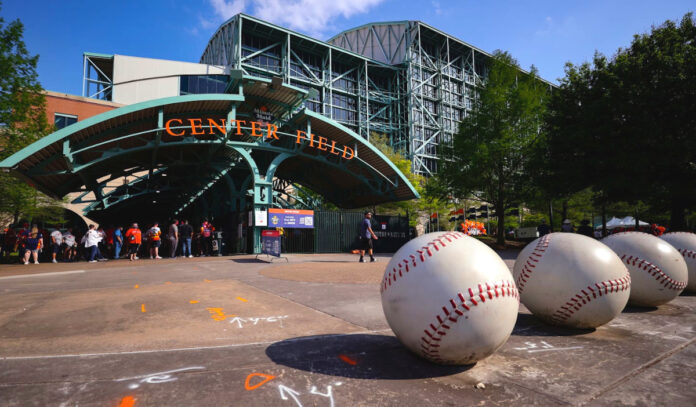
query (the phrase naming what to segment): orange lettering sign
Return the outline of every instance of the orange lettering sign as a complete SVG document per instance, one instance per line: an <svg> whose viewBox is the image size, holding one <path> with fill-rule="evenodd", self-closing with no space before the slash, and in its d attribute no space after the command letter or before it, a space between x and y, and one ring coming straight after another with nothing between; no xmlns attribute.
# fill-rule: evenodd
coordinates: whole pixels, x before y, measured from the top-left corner
<svg viewBox="0 0 696 407"><path fill-rule="evenodd" d="M222 124L218 125L218 124L214 119L208 118L208 124L210 128L210 130L209 134L214 134L213 128L215 127L222 135L226 135L226 130L225 125L226 120L224 119L220 119Z"/></svg>
<svg viewBox="0 0 696 407"><path fill-rule="evenodd" d="M170 135L175 136L181 136L185 135L183 130L179 133L174 133L170 127L170 126L172 122L176 122L180 125L182 124L182 120L180 119L171 119L166 122L165 127L166 132Z"/></svg>

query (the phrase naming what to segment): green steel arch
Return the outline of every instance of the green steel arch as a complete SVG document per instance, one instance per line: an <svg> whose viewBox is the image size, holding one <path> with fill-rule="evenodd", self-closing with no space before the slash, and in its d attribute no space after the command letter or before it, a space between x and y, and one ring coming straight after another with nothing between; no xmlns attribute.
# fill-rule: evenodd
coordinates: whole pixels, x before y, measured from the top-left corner
<svg viewBox="0 0 696 407"><path fill-rule="evenodd" d="M0 167L23 179L44 193L60 198L70 194L73 203L85 204L85 215L102 222L162 219L175 215L194 205L207 216L219 213L267 208L282 201L274 200L274 179L307 186L341 208L354 208L386 202L417 198L418 194L401 172L377 149L353 131L330 119L301 107L308 96L307 91L272 80L249 77L236 72L229 86L234 94L208 94L171 97L125 106L90 118L55 132L0 162ZM251 124L260 108L272 118L261 138ZM337 146L347 146L343 155L329 154L325 148L333 142ZM307 137L297 135L313 135L326 141L322 151ZM276 132L269 131L275 125Z"/></svg>

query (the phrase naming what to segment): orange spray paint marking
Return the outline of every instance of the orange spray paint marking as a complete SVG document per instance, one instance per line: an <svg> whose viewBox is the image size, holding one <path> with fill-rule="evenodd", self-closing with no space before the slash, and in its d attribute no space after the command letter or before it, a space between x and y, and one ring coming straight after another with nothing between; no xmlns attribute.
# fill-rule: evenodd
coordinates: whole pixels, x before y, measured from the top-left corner
<svg viewBox="0 0 696 407"><path fill-rule="evenodd" d="M216 321L223 321L227 318L231 318L237 316L235 315L226 315L224 312L223 308L210 308L210 307L206 309L211 313L210 317Z"/></svg>
<svg viewBox="0 0 696 407"><path fill-rule="evenodd" d="M248 302L248 300L244 298L237 296L236 299L243 302Z"/></svg>
<svg viewBox="0 0 696 407"><path fill-rule="evenodd" d="M197 300L191 300L189 301L191 304L195 304L200 302Z"/></svg>
<svg viewBox="0 0 696 407"><path fill-rule="evenodd" d="M141 304L141 312L145 313L146 311L146 309L145 304Z"/></svg>
<svg viewBox="0 0 696 407"><path fill-rule="evenodd" d="M205 279L204 278L204 282L209 283L212 281Z"/></svg>
<svg viewBox="0 0 696 407"><path fill-rule="evenodd" d="M133 407L135 404L135 398L132 396L125 396L121 401L119 405L119 407Z"/></svg>
<svg viewBox="0 0 696 407"><path fill-rule="evenodd" d="M135 289L139 288L139 285L136 284L134 287Z"/></svg>
<svg viewBox="0 0 696 407"><path fill-rule="evenodd" d="M164 283L166 284L171 284L173 283L168 281L166 282Z"/></svg>
<svg viewBox="0 0 696 407"><path fill-rule="evenodd" d="M351 365L357 365L358 362L355 360L351 358L346 355L342 354L341 353L338 357L344 362Z"/></svg>
<svg viewBox="0 0 696 407"><path fill-rule="evenodd" d="M245 381L245 389L249 391L250 390L254 390L260 387L269 381L274 379L276 376L264 374L262 373L252 373L247 376L247 377ZM254 385L250 385L250 382L252 378L257 376L263 378L261 381Z"/></svg>

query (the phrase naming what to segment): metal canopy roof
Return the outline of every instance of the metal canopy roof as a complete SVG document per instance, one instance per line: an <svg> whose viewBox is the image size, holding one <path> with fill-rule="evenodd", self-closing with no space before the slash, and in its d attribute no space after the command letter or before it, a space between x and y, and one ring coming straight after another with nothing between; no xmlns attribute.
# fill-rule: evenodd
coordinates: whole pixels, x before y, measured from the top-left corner
<svg viewBox="0 0 696 407"><path fill-rule="evenodd" d="M307 186L340 207L351 208L419 197L412 186L399 170L378 150L356 134L332 120L300 107L308 92L276 81L248 77L233 72L230 90L240 89L238 94L208 94L171 97L125 106L90 118L60 130L34 143L1 162L0 166L51 196L62 197L71 193L80 193L73 202L88 204L85 214L96 219L121 217L132 208L143 214L150 212L159 216L169 216L198 199L206 199L204 191L214 188L229 192L229 197L250 195L254 185L272 181L267 175ZM278 139L252 136L249 125L240 124L240 131L232 126L231 119L254 121L255 110L261 107L273 115L278 131ZM342 146L348 146L356 152L351 160L309 146L308 140L298 143L297 130L311 133ZM227 120L226 134L217 134L213 125L206 123L207 119ZM194 134L189 119L202 119L202 134ZM182 137L167 134L166 125L170 119L180 119L171 123L173 132L181 132ZM229 204L229 200L210 204L220 205Z"/></svg>

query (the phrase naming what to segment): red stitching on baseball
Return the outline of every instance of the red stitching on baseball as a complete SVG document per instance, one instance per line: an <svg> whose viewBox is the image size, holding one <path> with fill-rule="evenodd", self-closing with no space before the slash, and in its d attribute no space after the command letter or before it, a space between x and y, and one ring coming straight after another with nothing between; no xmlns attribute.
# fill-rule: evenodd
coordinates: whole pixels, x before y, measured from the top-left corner
<svg viewBox="0 0 696 407"><path fill-rule="evenodd" d="M573 296L552 315L551 319L556 322L563 322L572 317L575 312L579 311L582 307L598 297L611 293L630 289L630 273L618 280L609 280L594 284L595 288L591 286L586 287L591 293L581 289L579 293Z"/></svg>
<svg viewBox="0 0 696 407"><path fill-rule="evenodd" d="M684 257L693 258L691 259L696 258L696 251L694 251L687 249L677 249L682 255Z"/></svg>
<svg viewBox="0 0 696 407"><path fill-rule="evenodd" d="M453 298L449 299L448 304L442 307L446 319L455 324L461 316L465 315L465 311L471 311L471 309L483 303L486 295L491 299L495 298L514 297L519 304L519 293L513 281L508 280L504 280L494 284L485 283L485 289L481 283L477 285L479 291L475 292L471 287L466 290L469 294L469 298L466 298L464 294L459 293ZM433 342L440 342L451 326L443 322L443 319L439 313L435 318L440 323L436 327L433 323L429 324L430 331L427 327L424 331L426 335L421 338L421 350L424 356L436 362L444 362L439 355L439 349L440 345ZM476 301L477 296L482 301ZM450 306L451 310L446 308ZM460 301L458 304L456 300Z"/></svg>
<svg viewBox="0 0 696 407"><path fill-rule="evenodd" d="M656 279L661 284L666 288L674 290L681 290L685 288L687 284L686 282L679 282L671 278L663 272L660 268L646 260L637 257L629 256L625 254L620 257L627 264L638 268L645 271Z"/></svg>
<svg viewBox="0 0 696 407"><path fill-rule="evenodd" d="M415 250L419 255L410 254L405 258L399 261L396 267L386 273L380 288L380 292L384 292L394 282L396 282L397 278L404 277L402 271L406 273L410 272L409 264L416 268L418 258L422 264L429 258L434 256L431 248L435 248L435 253L440 251L440 247L446 247L448 243L467 235L459 232L448 232L438 237L427 243L422 247ZM427 257L423 254L427 252Z"/></svg>
<svg viewBox="0 0 696 407"><path fill-rule="evenodd" d="M543 254L546 250L548 248L551 235L547 234L540 238L535 248L525 262L523 266L520 274L515 282L520 294L522 292L526 283L530 277L536 265L533 263L538 263Z"/></svg>

